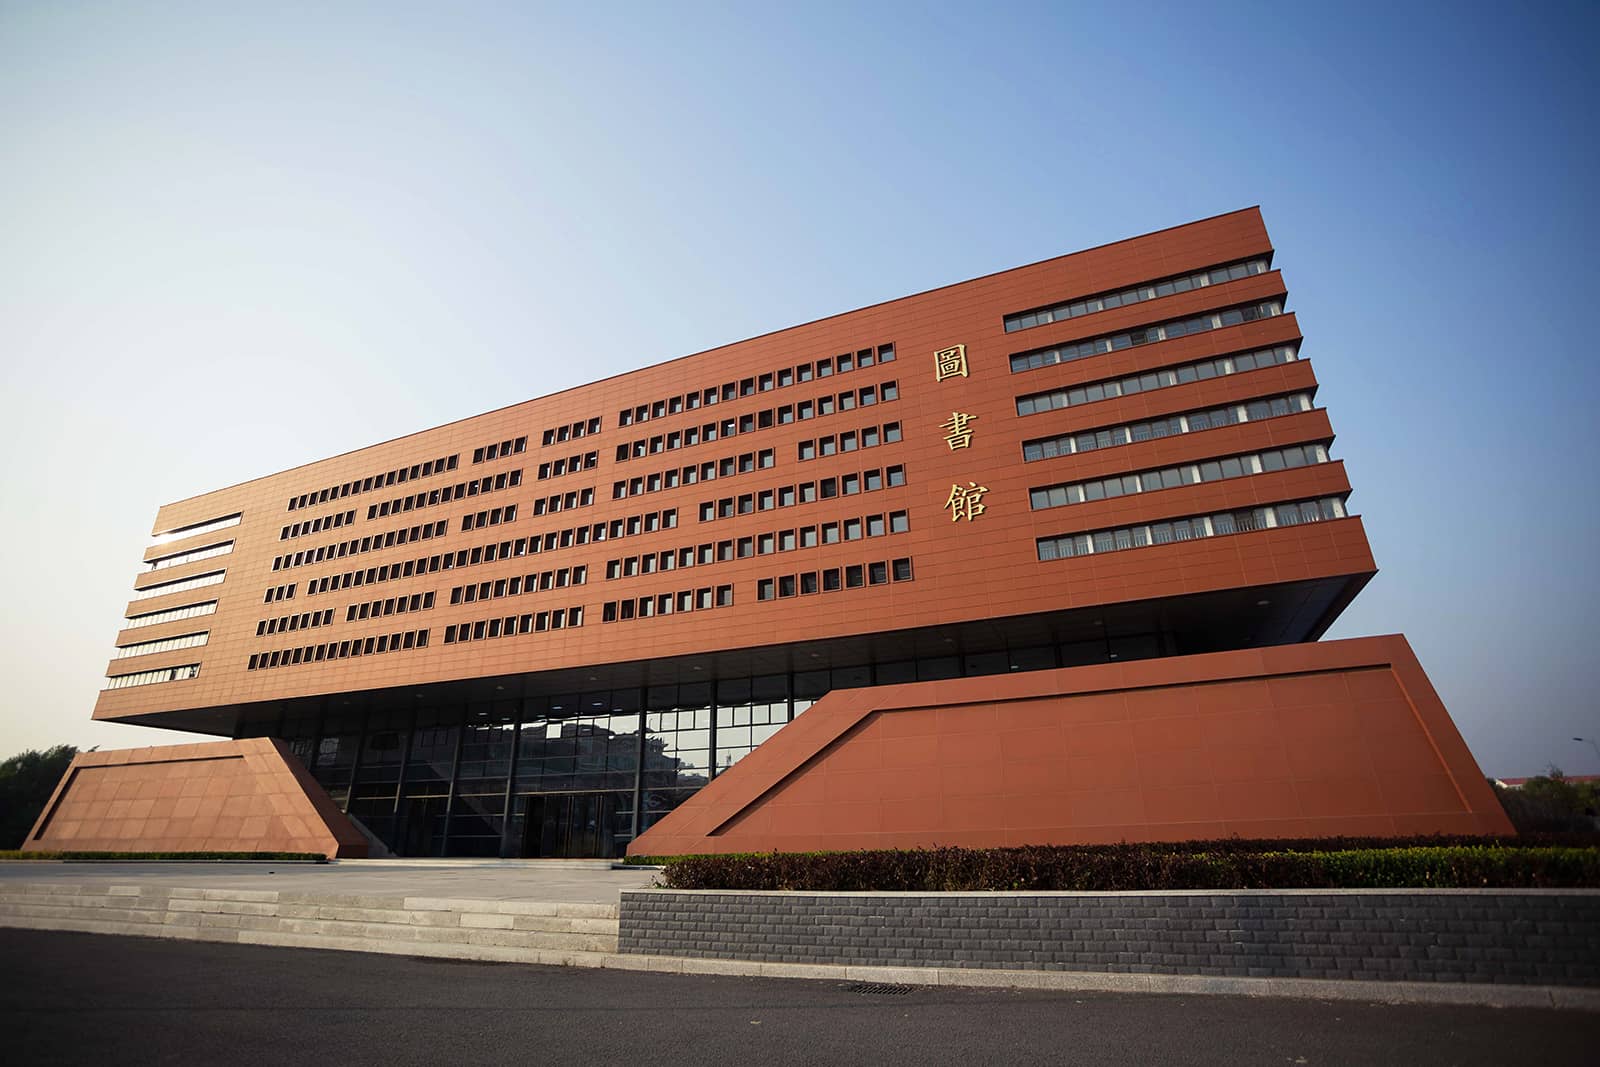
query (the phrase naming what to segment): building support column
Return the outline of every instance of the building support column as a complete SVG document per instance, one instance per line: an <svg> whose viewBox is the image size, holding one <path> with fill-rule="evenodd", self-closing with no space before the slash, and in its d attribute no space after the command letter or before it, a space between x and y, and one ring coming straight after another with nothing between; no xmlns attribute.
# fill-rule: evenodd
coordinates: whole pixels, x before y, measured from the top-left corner
<svg viewBox="0 0 1600 1067"><path fill-rule="evenodd" d="M509 858L516 850L511 845L512 809L514 798L514 784L518 771L520 755L520 734L523 716L519 709L512 731L511 751L504 794L500 854L501 858Z"/></svg>
<svg viewBox="0 0 1600 1067"><path fill-rule="evenodd" d="M437 855L441 858L448 856L448 848L452 824L453 810L455 799L465 731L467 724L467 705L461 707L461 720L456 729L456 735L444 815L444 828Z"/></svg>

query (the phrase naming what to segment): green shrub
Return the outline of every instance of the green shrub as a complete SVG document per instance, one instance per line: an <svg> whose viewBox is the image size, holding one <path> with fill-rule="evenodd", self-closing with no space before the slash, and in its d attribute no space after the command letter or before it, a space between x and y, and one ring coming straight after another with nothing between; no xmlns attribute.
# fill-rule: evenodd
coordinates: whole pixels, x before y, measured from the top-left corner
<svg viewBox="0 0 1600 1067"><path fill-rule="evenodd" d="M845 891L1103 891L1260 888L1543 887L1600 887L1600 849L1591 834L1578 841L1433 837L1396 842L1382 839L1338 839L1303 841L1225 841L974 849L944 848L842 852L711 855L667 858L661 882L668 887L684 889Z"/></svg>

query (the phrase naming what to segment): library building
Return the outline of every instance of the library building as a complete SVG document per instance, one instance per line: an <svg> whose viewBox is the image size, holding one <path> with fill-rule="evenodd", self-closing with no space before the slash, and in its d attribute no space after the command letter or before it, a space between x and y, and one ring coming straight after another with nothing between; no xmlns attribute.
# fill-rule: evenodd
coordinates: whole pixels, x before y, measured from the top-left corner
<svg viewBox="0 0 1600 1067"><path fill-rule="evenodd" d="M1319 640L1377 571L1313 365L1339 358L1304 341L1260 210L1251 208L862 308L471 417L160 507L128 597L93 718L214 735L218 741L79 754L28 837L28 849L312 851L334 856L563 857L1423 833L1510 833L1510 825L1404 636Z"/></svg>

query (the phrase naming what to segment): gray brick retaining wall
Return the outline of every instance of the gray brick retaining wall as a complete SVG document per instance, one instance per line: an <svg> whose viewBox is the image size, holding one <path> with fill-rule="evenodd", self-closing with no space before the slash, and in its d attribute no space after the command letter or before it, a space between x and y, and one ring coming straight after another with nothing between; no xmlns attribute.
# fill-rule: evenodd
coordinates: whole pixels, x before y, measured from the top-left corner
<svg viewBox="0 0 1600 1067"><path fill-rule="evenodd" d="M619 951L624 953L795 963L1055 970L1222 976L1577 985L1600 985L1600 892L1551 890L1361 891L1258 891L1095 894L856 894L648 890L621 894Z"/></svg>

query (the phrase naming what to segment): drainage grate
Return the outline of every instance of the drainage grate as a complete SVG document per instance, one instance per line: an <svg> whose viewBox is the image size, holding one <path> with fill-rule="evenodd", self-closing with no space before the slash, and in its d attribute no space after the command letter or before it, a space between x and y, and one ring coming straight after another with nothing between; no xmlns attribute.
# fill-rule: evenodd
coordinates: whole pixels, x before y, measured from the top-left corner
<svg viewBox="0 0 1600 1067"><path fill-rule="evenodd" d="M914 987L905 985L886 983L856 983L845 987L845 991L853 993L868 995L889 995L894 996L910 994Z"/></svg>

